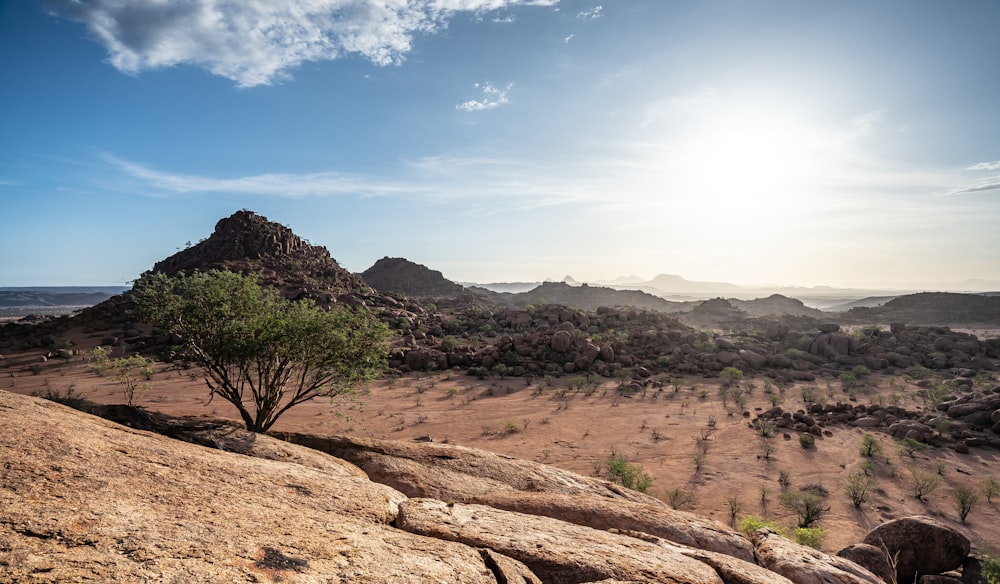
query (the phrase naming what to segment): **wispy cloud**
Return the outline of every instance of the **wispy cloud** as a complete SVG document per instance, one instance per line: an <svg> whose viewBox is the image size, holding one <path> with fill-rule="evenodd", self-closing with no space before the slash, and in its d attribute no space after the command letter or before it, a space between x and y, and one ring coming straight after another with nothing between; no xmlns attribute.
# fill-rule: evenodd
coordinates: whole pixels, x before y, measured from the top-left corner
<svg viewBox="0 0 1000 584"><path fill-rule="evenodd" d="M594 8L582 11L577 14L577 18L586 19L593 19L600 18L603 14L603 5L596 5Z"/></svg>
<svg viewBox="0 0 1000 584"><path fill-rule="evenodd" d="M966 170L977 171L982 170L991 171L1000 170L1000 161L994 161L992 162L988 162L978 163L973 165L966 168Z"/></svg>
<svg viewBox="0 0 1000 584"><path fill-rule="evenodd" d="M575 34L571 34L563 38L563 42L565 43L569 43L575 36Z"/></svg>
<svg viewBox="0 0 1000 584"><path fill-rule="evenodd" d="M411 50L414 36L439 31L458 12L482 13L514 6L554 6L559 0L412 0L405 2L376 0L192 0L181 2L123 2L119 0L47 0L46 4L55 15L84 23L92 36L109 51L109 62L122 72L133 74L146 70L185 65L200 67L245 87L271 84L289 78L288 71L306 62L336 59L347 54L359 55L378 65L399 64Z"/></svg>
<svg viewBox="0 0 1000 584"><path fill-rule="evenodd" d="M484 83L477 83L473 86L481 90L482 95L482 99L471 99L456 105L456 109L468 112L473 112L493 109L509 103L508 95L514 84L509 83L501 89L488 82Z"/></svg>
<svg viewBox="0 0 1000 584"><path fill-rule="evenodd" d="M161 171L142 164L123 159L106 153L102 158L130 180L139 182L142 187L150 190L155 194L230 193L297 198L312 196L329 196L346 195L367 197L417 193L421 189L415 186L364 175L339 172L324 172L300 174L278 173L268 173L241 177L223 178Z"/></svg>
<svg viewBox="0 0 1000 584"><path fill-rule="evenodd" d="M953 194L967 194L995 190L1000 190L1000 181L995 182L991 182L954 191Z"/></svg>

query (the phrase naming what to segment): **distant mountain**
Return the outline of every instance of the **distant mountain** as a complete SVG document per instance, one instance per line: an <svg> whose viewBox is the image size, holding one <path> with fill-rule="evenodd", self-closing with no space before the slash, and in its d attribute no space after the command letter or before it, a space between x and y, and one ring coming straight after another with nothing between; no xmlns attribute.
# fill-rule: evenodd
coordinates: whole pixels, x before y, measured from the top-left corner
<svg viewBox="0 0 1000 584"><path fill-rule="evenodd" d="M754 317L771 316L806 316L814 318L822 318L827 315L822 311L805 306L802 301L778 294L774 294L768 297L748 300L729 299L730 304Z"/></svg>
<svg viewBox="0 0 1000 584"><path fill-rule="evenodd" d="M693 305L669 301L644 292L632 290L622 290L585 284L575 286L562 282L546 282L528 291L512 294L498 294L493 299L516 305L539 304L558 304L588 310L595 310L601 307L630 307L669 313L674 313L689 309Z"/></svg>
<svg viewBox="0 0 1000 584"><path fill-rule="evenodd" d="M464 287L445 278L440 271L432 270L423 265L412 262L404 258L395 258L383 257L372 266L361 274L361 278L370 286L383 293L400 292L408 296L429 297L454 296L460 294L464 291Z"/></svg>
<svg viewBox="0 0 1000 584"><path fill-rule="evenodd" d="M127 289L126 287L108 287L108 290L94 291L89 288L83 288L77 291L71 291L73 287L60 287L55 291L43 288L25 288L16 289L0 289L0 308L15 307L23 308L42 307L78 307L95 305Z"/></svg>
<svg viewBox="0 0 1000 584"><path fill-rule="evenodd" d="M470 288L478 288L498 293L509 293L514 294L528 291L540 286L543 282L502 282L486 283L460 282L461 285Z"/></svg>
<svg viewBox="0 0 1000 584"><path fill-rule="evenodd" d="M828 307L826 311L833 312L844 312L854 308L869 308L881 306L892 300L900 296L875 296L873 297L868 297Z"/></svg>

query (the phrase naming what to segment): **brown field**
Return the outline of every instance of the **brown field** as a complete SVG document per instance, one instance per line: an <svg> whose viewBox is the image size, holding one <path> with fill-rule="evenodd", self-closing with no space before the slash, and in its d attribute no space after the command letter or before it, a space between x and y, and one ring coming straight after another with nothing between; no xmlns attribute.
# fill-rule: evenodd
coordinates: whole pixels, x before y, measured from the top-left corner
<svg viewBox="0 0 1000 584"><path fill-rule="evenodd" d="M421 437L479 448L593 475L613 450L644 469L654 478L650 494L669 502L669 492L681 488L693 497L686 509L730 523L729 499L739 500L739 515L765 516L785 527L795 527L795 517L781 503L780 471L791 473L791 489L817 484L827 488L829 510L818 524L829 532L821 547L831 553L860 540L868 529L890 518L916 514L933 516L965 533L979 549L996 551L1000 540L1000 499L989 504L982 498L964 525L959 521L952 492L960 485L977 486L985 475L1000 478L1000 451L974 448L966 455L941 447L917 453L915 458L903 456L890 436L874 431L885 449L878 461L876 491L870 501L857 510L843 492L844 476L859 470L862 429L828 426L831 436L817 437L814 449L803 449L795 432L770 439L775 448L767 460L761 458L761 441L742 413L722 406L718 379L686 378L676 392L672 385L629 396L619 395L616 381L599 378L580 389L568 387L572 376L552 380L515 378L478 380L459 371L430 373L371 383L356 403L318 399L287 412L274 429L314 433L350 433L387 439L408 440ZM77 338L78 356L39 363L40 351L5 355L0 364L0 389L25 394L74 393L97 403L124 403L123 391L114 378L89 372L84 354L97 342L92 338ZM158 364L149 390L136 401L141 407L174 415L206 415L238 419L235 408L218 398L208 404L208 392L197 370ZM893 398L910 410L923 407L910 385L875 377L856 399L861 403L886 403ZM942 486L921 502L912 495L910 467L941 474ZM746 408L749 413L771 407L761 379L747 379L754 387ZM812 384L830 402L849 399L836 381ZM800 385L785 389L782 407L790 411L803 407ZM708 446L702 470L696 472L693 455L700 440Z"/></svg>

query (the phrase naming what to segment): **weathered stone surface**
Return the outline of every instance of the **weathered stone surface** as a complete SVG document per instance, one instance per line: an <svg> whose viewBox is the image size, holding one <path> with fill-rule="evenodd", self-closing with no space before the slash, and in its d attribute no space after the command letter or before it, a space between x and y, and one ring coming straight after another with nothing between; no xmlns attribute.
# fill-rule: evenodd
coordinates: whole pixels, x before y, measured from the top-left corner
<svg viewBox="0 0 1000 584"><path fill-rule="evenodd" d="M962 584L962 579L956 577L944 575L924 575L919 578L919 584Z"/></svg>
<svg viewBox="0 0 1000 584"><path fill-rule="evenodd" d="M885 551L877 547L866 544L860 543L846 547L838 552L837 556L845 558L867 569L887 582L891 582L895 577L895 572Z"/></svg>
<svg viewBox="0 0 1000 584"><path fill-rule="evenodd" d="M883 584L883 580L873 573L849 560L825 554L817 550L789 541L766 527L755 531L752 538L758 562L767 569L776 572L798 584Z"/></svg>
<svg viewBox="0 0 1000 584"><path fill-rule="evenodd" d="M601 530L618 529L646 533L679 544L729 556L753 563L753 549L747 540L721 523L695 514L676 510L663 505L653 505L586 495L566 495L547 493L497 492L476 498L473 502L489 505L496 508L523 513L548 517Z"/></svg>
<svg viewBox="0 0 1000 584"><path fill-rule="evenodd" d="M223 582L282 581L294 583L323 582L497 582L479 552L464 545L407 534L388 526L404 497L396 491L360 478L286 462L260 459L190 444L122 426L44 400L0 392L0 534L0 582Z"/></svg>
<svg viewBox="0 0 1000 584"><path fill-rule="evenodd" d="M676 544L667 540L639 532L624 530L610 530L614 533L619 533L647 541L705 563L713 568L726 584L792 584L792 582L778 574L753 563L753 559L746 561L732 556Z"/></svg>
<svg viewBox="0 0 1000 584"><path fill-rule="evenodd" d="M898 582L912 582L917 575L939 574L961 566L971 549L970 541L958 531L941 524L932 518L923 516L912 516L893 520L876 527L865 536L863 543L879 547L884 545L891 555L898 554L896 569Z"/></svg>
<svg viewBox="0 0 1000 584"><path fill-rule="evenodd" d="M542 464L471 448L448 444L393 441L341 436L319 436L291 433L274 433L280 438L333 455L356 464L374 480L399 490L408 496L461 501L477 501L495 491L517 491L571 494L586 494L665 507L659 500L618 485Z"/></svg>
<svg viewBox="0 0 1000 584"><path fill-rule="evenodd" d="M554 584L587 582L611 578L641 582L707 584L724 582L710 566L652 543L623 535L604 532L548 518L499 510L480 505L450 504L428 499L410 499L401 504L396 526L410 532L479 547L486 547L521 561L545 582Z"/></svg>

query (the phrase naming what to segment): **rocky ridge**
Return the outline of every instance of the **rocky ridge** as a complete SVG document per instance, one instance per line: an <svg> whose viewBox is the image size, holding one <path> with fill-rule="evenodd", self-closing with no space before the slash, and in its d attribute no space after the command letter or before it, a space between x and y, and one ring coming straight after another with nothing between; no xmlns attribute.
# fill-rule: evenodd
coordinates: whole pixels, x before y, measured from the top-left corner
<svg viewBox="0 0 1000 584"><path fill-rule="evenodd" d="M5 463L0 485L0 580L11 582L123 581L344 582L527 582L578 583L604 581L754 584L793 582L879 583L883 580L857 563L805 548L762 529L749 541L719 523L667 508L662 503L599 481L541 465L448 445L368 441L337 437L312 437L324 449L350 453L366 466L413 462L400 484L411 490L447 489L449 481L462 478L464 493L487 493L500 485L501 499L531 501L531 496L564 498L563 518L476 502L415 496L371 480L362 468L319 451L243 431L230 424L201 418L169 419L129 408L105 408L104 413L138 427L127 427L36 398L0 392L0 457ZM893 553L902 545L924 560L915 570L953 570L968 562L969 544L962 536L928 518L908 518L904 525L884 524L866 536ZM592 526L565 513L572 503L594 515L613 517L634 506L636 516L659 508L670 515L628 528ZM704 541L677 541L685 526L703 535ZM139 428L165 431L194 445Z"/></svg>
<svg viewBox="0 0 1000 584"><path fill-rule="evenodd" d="M399 293L410 296L425 297L454 297L466 291L464 287L445 278L441 272L410 261L404 258L394 258L384 257L360 274L365 283L377 290L384 293Z"/></svg>

